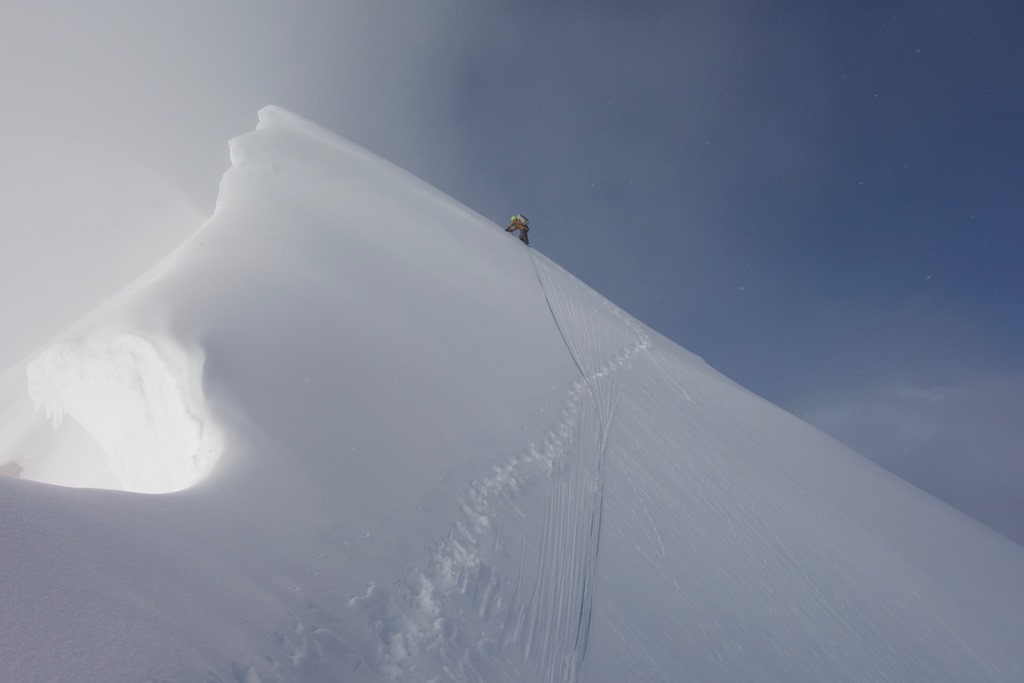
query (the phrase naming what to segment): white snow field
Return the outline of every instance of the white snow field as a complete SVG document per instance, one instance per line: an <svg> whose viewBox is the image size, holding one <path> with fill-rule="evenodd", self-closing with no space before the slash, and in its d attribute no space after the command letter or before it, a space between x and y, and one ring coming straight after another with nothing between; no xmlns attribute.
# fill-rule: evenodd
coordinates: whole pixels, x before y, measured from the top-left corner
<svg viewBox="0 0 1024 683"><path fill-rule="evenodd" d="M626 314L518 239L391 164L277 107L262 109L257 129L231 142L232 159L213 218L159 266L0 379L0 466L21 478L0 477L0 681L180 681L260 683L280 681L907 682L1024 681L1024 549L884 471L794 417L756 397Z"/></svg>

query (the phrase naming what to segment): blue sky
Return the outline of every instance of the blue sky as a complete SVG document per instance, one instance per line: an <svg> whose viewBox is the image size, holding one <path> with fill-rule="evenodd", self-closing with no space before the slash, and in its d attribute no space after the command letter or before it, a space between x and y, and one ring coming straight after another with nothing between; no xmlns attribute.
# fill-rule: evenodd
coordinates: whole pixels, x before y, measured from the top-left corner
<svg viewBox="0 0 1024 683"><path fill-rule="evenodd" d="M37 273L46 267L114 289L188 232L182 227L144 233L131 229L147 206L188 202L193 222L211 210L230 137L253 127L257 108L270 102L292 109L396 162L499 224L520 210L531 218L531 243L616 303L753 391L829 430L869 456L1012 536L1024 540L1024 504L1016 493L1024 483L1024 341L1022 247L1024 158L1024 10L1015 2L617 2L336 2L82 2L74 6L13 0L0 30L0 57L13 66L0 79L10 103L0 113L0 125L18 134L0 169L13 198L0 213L8 246L0 256L8 284L0 304L26 332L8 354L26 353L56 332L68 313L82 313L109 293L40 288ZM78 254L97 239L107 257L83 264ZM117 214L128 187L140 201L135 215ZM140 174L153 178L145 194L135 184ZM35 286L32 307L23 305L26 284ZM48 189L62 187L59 213Z"/></svg>
<svg viewBox="0 0 1024 683"><path fill-rule="evenodd" d="M1008 3L871 3L606 3L553 11L534 5L500 17L477 45L457 48L467 59L451 110L466 143L460 152L481 173L461 196L482 197L484 211L500 220L500 200L509 195L533 220L534 244L634 314L751 389L814 422L889 467L1020 539L1024 537L1024 510L1006 482L1024 483L1021 421L1024 416L1024 342L1021 190L1024 172L1024 52L1014 36L1024 25L1024 11ZM485 187L505 189L505 196L491 200Z"/></svg>

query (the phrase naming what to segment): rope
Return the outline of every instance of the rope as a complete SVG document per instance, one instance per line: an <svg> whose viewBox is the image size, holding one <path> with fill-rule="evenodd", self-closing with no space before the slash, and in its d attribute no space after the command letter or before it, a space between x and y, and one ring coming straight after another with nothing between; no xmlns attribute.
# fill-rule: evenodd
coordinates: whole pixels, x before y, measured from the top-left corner
<svg viewBox="0 0 1024 683"><path fill-rule="evenodd" d="M553 320L565 347L568 351L580 375L587 386L592 399L596 402L596 397L590 382L576 355L568 341L563 329L550 301L547 289L539 272L533 250L528 248L528 251L534 271L543 294L550 314Z"/></svg>
<svg viewBox="0 0 1024 683"><path fill-rule="evenodd" d="M594 389L580 362L568 341L560 322L555 312L532 250L528 248L532 265L545 299L549 311L561 338L585 384L595 408L598 425L598 451L595 464L596 505L591 517L591 525L589 531L589 538L594 547L593 554L595 564L599 554L604 498L604 459L607 436L607 427ZM596 567L591 567L592 575L583 577L583 591L584 599L577 624L575 649L578 654L577 666L581 669L586 656L589 641L591 612L587 604L588 593L592 604L594 587L593 582L596 575ZM577 668L573 667L572 678L578 675Z"/></svg>

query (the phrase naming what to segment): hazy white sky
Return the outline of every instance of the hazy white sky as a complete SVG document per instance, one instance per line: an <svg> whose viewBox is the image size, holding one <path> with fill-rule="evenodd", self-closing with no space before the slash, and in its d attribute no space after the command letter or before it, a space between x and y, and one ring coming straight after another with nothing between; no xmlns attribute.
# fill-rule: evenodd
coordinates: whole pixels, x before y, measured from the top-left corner
<svg viewBox="0 0 1024 683"><path fill-rule="evenodd" d="M7 66L0 78L5 97L0 123L12 138L0 162L0 180L7 191L0 212L4 243L0 264L6 286L0 294L0 309L15 328L0 343L0 359L19 358L118 288L172 248L212 212L220 177L228 165L227 140L254 127L256 109L268 103L282 103L312 118L358 133L365 143L386 141L382 154L417 148L411 141L427 135L409 114L427 72L413 58L431 37L431 25L441 20L416 3L351 3L323 2L208 2L142 3L126 1L38 3L17 1L6 3L0 29L0 57Z"/></svg>
<svg viewBox="0 0 1024 683"><path fill-rule="evenodd" d="M813 3L631 2L300 1L34 2L11 0L1 11L0 125L9 134L0 169L6 199L0 207L0 313L8 327L0 341L3 368L30 352L170 250L210 213L227 159L226 140L253 127L259 106L280 103L399 164L497 222L520 210L532 218L532 243L608 297L746 386L832 430L887 466L930 486L943 471L942 496L966 509L1020 476L1024 423L1024 334L1019 189L1024 183L1024 94L1020 7L1009 0L986 3L871 2L850 8ZM1024 503L1005 495L986 521L1024 539ZM915 418L878 420L879 405L892 417L906 408ZM959 486L965 468L979 473L972 486ZM941 440L909 425L929 422ZM956 396L940 405L912 397ZM969 406L1002 405L994 415Z"/></svg>

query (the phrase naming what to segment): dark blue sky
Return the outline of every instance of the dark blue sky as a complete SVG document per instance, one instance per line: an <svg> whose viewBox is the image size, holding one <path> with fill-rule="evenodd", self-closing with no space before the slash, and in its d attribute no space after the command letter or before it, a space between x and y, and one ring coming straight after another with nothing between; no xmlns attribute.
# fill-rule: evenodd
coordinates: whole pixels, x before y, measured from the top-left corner
<svg viewBox="0 0 1024 683"><path fill-rule="evenodd" d="M773 400L791 401L811 387L861 380L848 374L903 371L909 379L951 381L952 366L1019 364L1023 329L1015 309L1024 288L1020 264L1024 135L1024 57L1013 33L1020 10L993 4L885 3L846 9L812 3L753 3L751 8L665 9L646 2L622 12L582 6L578 13L543 9L499 18L467 67L458 91L463 163L479 168L481 178L460 181L498 221L517 208L532 214L536 245L641 318Z"/></svg>
<svg viewBox="0 0 1024 683"><path fill-rule="evenodd" d="M615 302L752 390L828 429L888 467L935 490L1019 539L1024 538L1024 505L1010 499L993 512L983 481L1024 483L1024 270L1024 124L1024 6L1010 2L914 2L861 3L737 2L572 3L555 10L545 3L518 3L501 12L479 9L454 16L438 51L450 51L456 68L439 98L423 97L456 124L448 150L417 171L497 222L518 210L531 217L533 243ZM999 406L997 424L979 430L977 405Z"/></svg>
<svg viewBox="0 0 1024 683"><path fill-rule="evenodd" d="M413 172L502 226L517 211L531 217L531 243L633 315L757 393L824 428L887 467L1024 541L1024 299L1024 189L1024 8L1018 0L903 0L849 3L687 0L573 2L432 0L270 2L90 0L58 7L27 0L9 0L9 15L20 19L0 25L0 58L12 66L0 78L9 105L0 110L0 124L13 135L0 169L8 194L0 213L8 248L0 251L0 309L19 334L0 340L0 356L20 358L131 278L196 226L167 214L161 228L143 218L148 206L178 206L184 194L199 217L211 212L229 138L252 128L257 108L272 102L308 117ZM41 284L39 272L53 272L100 289ZM103 258L81 258L89 241L102 242Z"/></svg>

